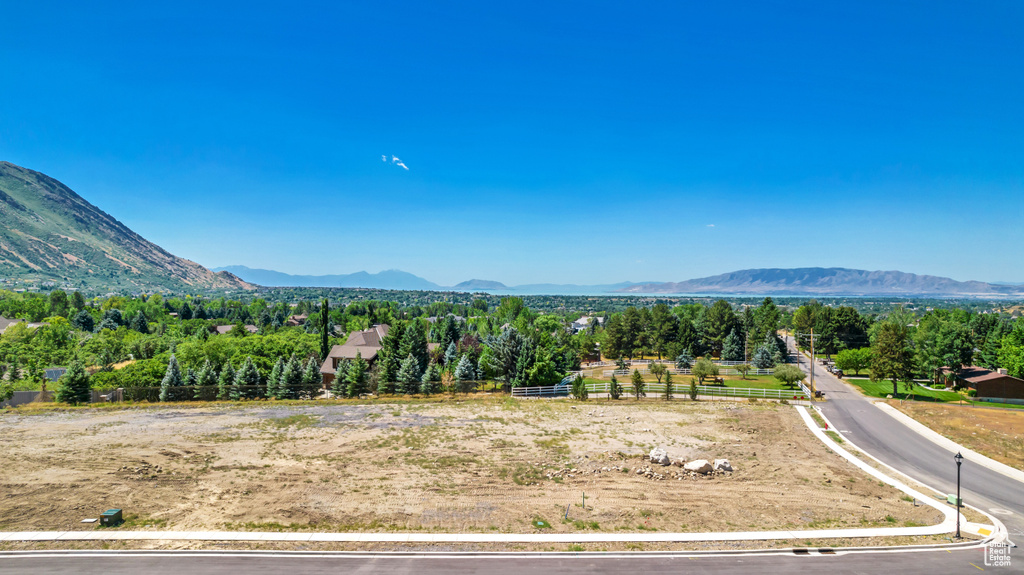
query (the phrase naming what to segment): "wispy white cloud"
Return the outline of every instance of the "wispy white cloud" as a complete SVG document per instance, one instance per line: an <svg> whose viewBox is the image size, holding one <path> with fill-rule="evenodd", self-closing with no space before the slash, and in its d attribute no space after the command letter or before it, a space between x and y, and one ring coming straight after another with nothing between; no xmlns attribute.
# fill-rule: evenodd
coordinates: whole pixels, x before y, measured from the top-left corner
<svg viewBox="0 0 1024 575"><path fill-rule="evenodd" d="M715 224L709 224L705 227L714 228L715 226Z"/></svg>
<svg viewBox="0 0 1024 575"><path fill-rule="evenodd" d="M400 160L397 156L391 155L391 163L404 169L408 171L409 169L406 164ZM387 155L382 155L382 161L387 162Z"/></svg>

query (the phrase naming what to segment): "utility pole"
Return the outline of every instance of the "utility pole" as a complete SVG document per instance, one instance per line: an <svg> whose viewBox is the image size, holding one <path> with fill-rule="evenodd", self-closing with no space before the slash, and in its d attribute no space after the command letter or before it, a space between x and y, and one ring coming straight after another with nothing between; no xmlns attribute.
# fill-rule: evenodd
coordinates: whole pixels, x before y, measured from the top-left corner
<svg viewBox="0 0 1024 575"><path fill-rule="evenodd" d="M810 376L811 399L813 402L815 395L814 372L815 363L814 346L814 340L813 327L810 331L811 349Z"/></svg>
<svg viewBox="0 0 1024 575"><path fill-rule="evenodd" d="M812 402L816 392L814 381L814 369L815 365L814 346L814 338L813 328L811 328L809 336L810 340L810 354L811 358L810 363L810 375L809 377L810 383L809 387L812 395ZM799 333L794 333L794 339L796 344L798 345L798 341L797 336L806 336L809 334Z"/></svg>

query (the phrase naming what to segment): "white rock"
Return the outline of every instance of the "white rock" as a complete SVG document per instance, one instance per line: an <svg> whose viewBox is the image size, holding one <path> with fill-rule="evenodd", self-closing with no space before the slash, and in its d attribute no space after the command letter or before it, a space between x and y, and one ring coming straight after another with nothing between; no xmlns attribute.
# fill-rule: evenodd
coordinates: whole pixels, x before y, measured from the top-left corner
<svg viewBox="0 0 1024 575"><path fill-rule="evenodd" d="M651 450L649 457L650 457L650 462L653 463L663 465L670 465L671 461L665 450L656 446L655 448Z"/></svg>
<svg viewBox="0 0 1024 575"><path fill-rule="evenodd" d="M706 460L701 459L688 462L684 465L684 469L693 473L706 474L713 471L713 466Z"/></svg>
<svg viewBox="0 0 1024 575"><path fill-rule="evenodd" d="M727 471L731 472L733 469L730 463L727 459L716 459L713 466L715 471Z"/></svg>

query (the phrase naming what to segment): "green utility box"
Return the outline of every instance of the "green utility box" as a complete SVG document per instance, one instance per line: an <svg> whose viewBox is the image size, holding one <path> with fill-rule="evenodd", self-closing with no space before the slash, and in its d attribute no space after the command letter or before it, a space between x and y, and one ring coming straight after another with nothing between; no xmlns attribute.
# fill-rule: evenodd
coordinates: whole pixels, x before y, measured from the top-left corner
<svg viewBox="0 0 1024 575"><path fill-rule="evenodd" d="M122 513L122 509L109 509L101 514L100 523L104 526L116 526L123 522Z"/></svg>
<svg viewBox="0 0 1024 575"><path fill-rule="evenodd" d="M962 497L958 502L956 495L950 494L947 497L947 503L954 505L958 507L963 507Z"/></svg>

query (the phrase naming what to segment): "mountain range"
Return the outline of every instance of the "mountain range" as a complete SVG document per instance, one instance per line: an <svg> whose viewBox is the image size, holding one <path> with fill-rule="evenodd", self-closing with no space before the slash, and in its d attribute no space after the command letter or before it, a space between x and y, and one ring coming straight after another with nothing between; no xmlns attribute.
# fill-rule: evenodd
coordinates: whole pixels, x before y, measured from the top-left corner
<svg viewBox="0 0 1024 575"><path fill-rule="evenodd" d="M82 288L127 289L134 291L188 291L212 289L254 289L252 285L229 273L215 273L195 262L177 257L142 237L108 214L85 200L62 183L41 173L0 161L0 277L7 279L29 279Z"/></svg>
<svg viewBox="0 0 1024 575"><path fill-rule="evenodd" d="M475 279L462 282L452 286L442 286L415 275L397 270L389 270L374 274L365 272L343 275L310 276L286 274L270 270L251 269L241 265L213 269L228 271L247 281L267 286L292 287L359 287L384 289L489 292L516 295L578 295L653 294L696 295L709 294L762 295L909 296L973 296L1016 297L1024 295L1024 286L1003 285L974 281L961 282L949 278L892 271L871 271L840 268L752 269L678 282L654 282L589 285L565 284L531 284L508 286L498 281Z"/></svg>
<svg viewBox="0 0 1024 575"><path fill-rule="evenodd" d="M841 268L815 268L788 269L775 268L742 270L708 277L678 282L637 284L619 291L626 293L700 294L705 293L766 295L843 295L866 296L878 295L935 296L1020 296L1024 291L1021 286L1001 285L977 281L957 281L950 278L893 271L871 271Z"/></svg>
<svg viewBox="0 0 1024 575"><path fill-rule="evenodd" d="M223 272L230 273L252 283L270 287L326 287L369 288L399 290L443 290L442 286L410 273L398 270L387 270L376 273L369 273L364 271L348 274L322 275L293 275L272 270L253 268L237 265L213 268L214 272Z"/></svg>

